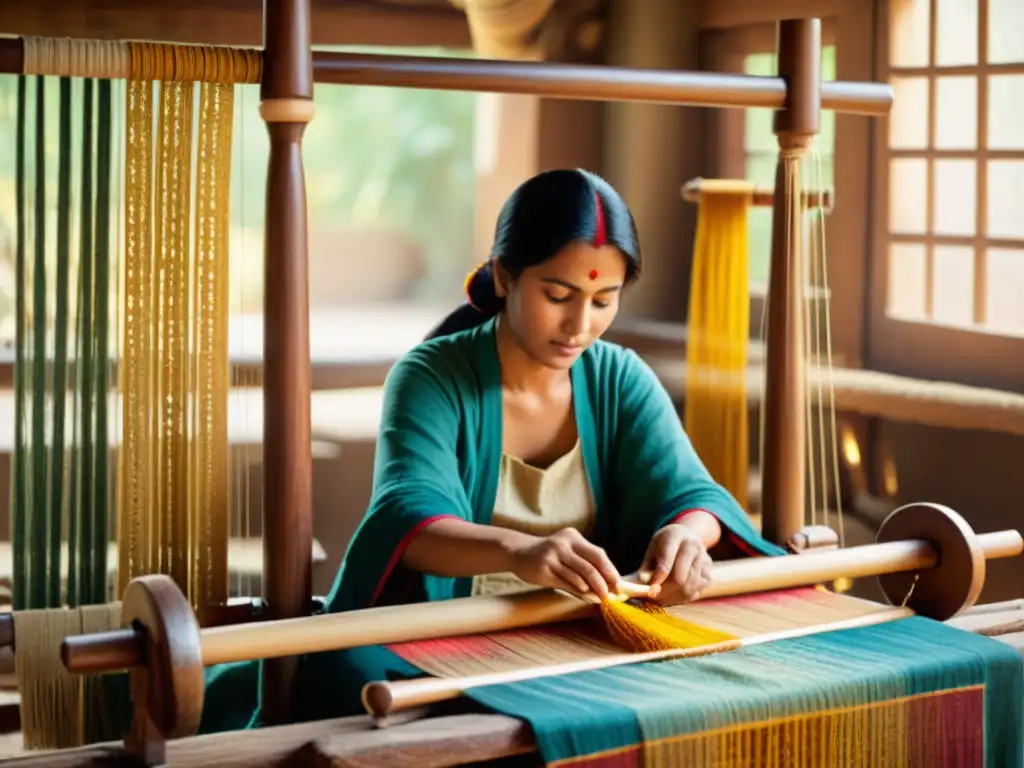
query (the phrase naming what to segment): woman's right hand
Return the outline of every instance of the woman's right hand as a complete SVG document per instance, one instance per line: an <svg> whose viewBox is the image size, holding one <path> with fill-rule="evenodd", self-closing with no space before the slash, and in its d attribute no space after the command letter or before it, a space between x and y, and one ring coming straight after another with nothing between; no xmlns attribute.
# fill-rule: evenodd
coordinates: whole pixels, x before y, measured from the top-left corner
<svg viewBox="0 0 1024 768"><path fill-rule="evenodd" d="M576 529L567 528L545 537L527 536L515 542L510 548L513 573L525 582L571 592L594 602L603 600L609 595L619 591L620 576L604 550L588 541Z"/></svg>

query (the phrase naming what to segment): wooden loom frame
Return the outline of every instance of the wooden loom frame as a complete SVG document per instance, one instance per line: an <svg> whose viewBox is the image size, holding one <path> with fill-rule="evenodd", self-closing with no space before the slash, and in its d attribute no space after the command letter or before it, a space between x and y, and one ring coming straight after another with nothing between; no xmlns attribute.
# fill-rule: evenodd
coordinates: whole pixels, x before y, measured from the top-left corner
<svg viewBox="0 0 1024 768"><path fill-rule="evenodd" d="M780 21L778 38L779 78L695 72L667 72L592 66L311 52L310 0L265 0L261 115L271 136L266 206L276 214L267 218L265 234L264 462L270 468L264 487L264 591L271 618L289 619L307 615L311 601L311 509L310 386L306 209L301 147L304 126L312 117L313 82L533 94L558 98L777 109L775 131L783 150L801 146L817 133L820 109L870 115L886 114L894 98L887 84L820 82L820 21L811 19ZM775 206L773 225L764 458L763 528L766 538L781 544L791 539L803 526L805 464L804 437L803 284L799 267L787 271L787 254L799 253L798 232L786 237L783 206ZM268 660L263 682L265 713L272 723L286 719L291 664L285 659ZM177 753L175 763L204 764L229 758L253 765L269 759L268 736L252 733L245 738L255 751L241 751L236 740L231 755L216 755L197 744L192 759ZM529 728L509 718L490 718L505 743L474 759L529 750ZM24 70L21 40L0 39L0 72L19 74ZM86 755L69 753L15 761L24 764L88 764ZM780 199L788 196L787 179L780 169L773 194ZM135 733L148 761L160 757L145 749L147 734ZM366 728L352 723L340 730L351 735ZM472 719L461 724L471 731L480 724Z"/></svg>

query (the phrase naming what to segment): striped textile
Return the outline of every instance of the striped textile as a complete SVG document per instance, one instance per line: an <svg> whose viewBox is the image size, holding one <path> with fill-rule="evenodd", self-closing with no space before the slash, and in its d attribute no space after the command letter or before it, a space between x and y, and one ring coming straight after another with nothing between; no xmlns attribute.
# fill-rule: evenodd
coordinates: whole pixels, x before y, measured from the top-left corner
<svg viewBox="0 0 1024 768"><path fill-rule="evenodd" d="M657 768L673 766L805 766L809 768L887 766L1024 768L1024 661L1018 652L998 642L917 617L882 624L763 644L713 656L613 668L470 690L468 696L486 709L527 720L534 729L541 757L547 765L580 768ZM391 646L389 650L430 674L449 676L540 663L609 652L608 646L576 624L494 635Z"/></svg>

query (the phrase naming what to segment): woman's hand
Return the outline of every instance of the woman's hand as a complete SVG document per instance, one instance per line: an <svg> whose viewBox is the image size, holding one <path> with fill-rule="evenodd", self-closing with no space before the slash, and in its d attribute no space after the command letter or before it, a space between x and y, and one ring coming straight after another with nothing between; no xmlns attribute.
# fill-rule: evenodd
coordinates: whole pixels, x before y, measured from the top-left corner
<svg viewBox="0 0 1024 768"><path fill-rule="evenodd" d="M657 598L665 587L670 587L673 599L678 594L684 602L695 601L711 582L711 560L700 534L689 526L677 523L667 525L656 533L650 544L639 574L640 581L652 587L650 597Z"/></svg>
<svg viewBox="0 0 1024 768"><path fill-rule="evenodd" d="M589 542L575 529L567 528L546 537L527 536L511 545L510 551L513 573L525 582L567 591L593 601L603 600L609 595L617 592L621 577L603 549Z"/></svg>

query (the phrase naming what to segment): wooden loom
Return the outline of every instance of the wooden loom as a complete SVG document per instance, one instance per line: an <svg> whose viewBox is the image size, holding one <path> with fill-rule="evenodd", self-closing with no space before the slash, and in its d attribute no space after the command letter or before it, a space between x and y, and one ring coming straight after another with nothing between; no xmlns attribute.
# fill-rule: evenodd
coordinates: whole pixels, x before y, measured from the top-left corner
<svg viewBox="0 0 1024 768"><path fill-rule="evenodd" d="M129 577L161 569L189 588L191 603L205 626L257 619L260 601L229 598L229 584L262 573L262 544L228 535L229 488L238 478L229 473L227 284L229 185L215 181L229 178L234 80L212 82L195 70L200 107L193 132L198 140L195 205L189 205L191 142L172 142L173 132L191 133L193 83L180 62L176 75L159 66L130 80L128 102L152 107L134 110L136 123L153 123L131 135L143 135L154 128L152 141L126 141L126 178L126 208L152 206L152 216L132 216L124 234L134 258L126 260L121 342L122 397L110 403L105 386L96 384L103 405L93 414L83 401L81 424L93 415L103 438L83 438L85 456L68 471L61 430L63 398L54 395L53 448L46 450L43 436L32 434L33 454L47 453L54 485L50 499L64 499L59 482L67 475L85 487L91 467L89 456L118 451L125 464L118 473L121 536L116 544L107 545L106 505L84 501L85 519L68 515L68 541L60 543L61 521L52 516L45 493L26 494L14 479L14 552L8 551L3 575L14 573L14 613L0 615L0 645L14 650L22 705L26 742L67 745L72 732L55 726L78 707L64 696L78 681L48 677L47 669L59 669L57 634L120 626L120 602L107 603L113 580L123 589ZM116 273L109 264L112 112L125 107L111 98L109 77L119 77L116 62L127 63L128 56L111 56L113 70L100 69L101 89L86 77L82 108L85 133L80 170L72 159L69 114L74 110L67 42L37 40L23 51L25 71L60 74L60 138L58 186L64 201L57 213L57 313L67 315L67 274L71 269L70 204L72 179L81 183L82 219L95 227L96 241L91 243L90 228L82 224L79 260L83 270L93 254L104 251L103 271ZM26 80L19 81L19 291L48 280L39 256L48 234L44 224L35 225L36 266L31 282L23 268L26 226L23 206L33 185L38 210L48 182L38 147L35 168L26 170ZM259 71L260 55L223 49L207 57L218 65L243 63L241 78ZM61 328L56 331L53 395L67 387ZM45 370L38 347L35 361L18 356L18 383ZM43 130L44 77L35 79L37 138ZM108 411L118 409L121 419L121 439L109 441ZM163 102L156 110L146 96L154 80L161 81ZM54 706L54 719L39 728L40 698ZM99 129L90 133L95 91L99 90ZM114 44L105 51L127 54L128 45ZM248 483L240 484L236 494L247 502ZM150 269L151 258L158 254L163 270ZM37 297L32 314L45 318ZM313 561L325 557L314 541ZM89 371L90 363L77 358L78 369ZM46 338L36 322L30 335ZM45 409L35 402L32 421ZM83 551L81 543L96 544L94 552ZM105 353L99 367L108 376ZM92 200L94 174L98 204ZM107 161L93 160L88 148ZM81 326L79 340L91 336ZM79 294L79 306L92 307Z"/></svg>
<svg viewBox="0 0 1024 768"><path fill-rule="evenodd" d="M823 632L875 625L915 614L944 620L973 605L983 585L987 559L1018 556L1024 549L1024 539L1014 530L977 536L957 513L941 506L923 504L901 507L881 526L877 544L782 557L722 562L714 566L713 585L695 606L676 609L681 616L727 597L815 584L844 577L876 576L894 608L859 601L848 610L841 603L823 606L841 614L831 621L816 617L773 631L687 650L629 653L589 647L574 660L557 664L525 664L488 674L438 676L404 681L370 683L364 690L364 705L373 718L354 718L269 729L264 740L260 733L228 734L191 739L202 714L203 666L259 658L274 658L335 649L492 633L585 620L600 609L561 592L538 590L512 596L476 597L253 624L200 629L184 596L169 577L155 576L133 580L125 596L125 617L135 619L127 630L68 638L61 649L64 663L71 672L90 673L131 668L133 681L133 732L125 744L46 754L12 761L12 765L97 765L121 748L150 765L280 765L305 760L334 760L336 765L461 765L532 751L529 725L495 715L419 719L425 706L455 698L472 688L650 661L725 652L741 647Z"/></svg>
<svg viewBox="0 0 1024 768"><path fill-rule="evenodd" d="M391 760L432 756L431 765L446 764L424 731L445 732L443 723L370 733L366 723L330 724L327 731L299 725L270 733L163 742L194 733L202 707L202 665L235 659L281 659L268 665L263 681L267 716L273 721L285 720L289 665L283 657L316 650L402 639L453 629L447 611L466 611L467 603L428 607L435 630L421 622L427 614L423 605L340 616L305 618L310 606L310 476L309 373L305 211L300 145L303 127L312 117L312 83L318 82L529 93L551 97L778 109L776 128L783 153L799 154L816 134L820 108L860 114L885 114L892 102L891 88L877 84L819 83L820 25L816 20L784 21L779 26L779 77L770 78L524 63L311 53L309 0L266 0L262 115L270 134L270 162L266 248L265 463L267 467L264 581L272 622L199 631L191 609L171 580L147 576L134 581L126 594L122 621L133 630L71 639L65 643L67 668L76 671L133 667L135 725L127 744L48 755L14 762L51 765L99 763L124 750L150 764L255 764L287 757L279 750L272 759L267 739L297 749L319 733L346 735L366 753L387 750ZM902 571L924 569L914 594L922 612L940 615L971 605L981 588L985 558L1019 554L1021 537L1012 532L976 538L956 515L933 507L912 507L896 516L877 547L804 555L797 559L719 565L714 575L721 594L754 591L845 576L883 575L891 585ZM764 533L779 544L798 536L803 522L804 453L803 434L802 284L797 230L787 227L786 210L778 205L774 218L765 458ZM478 618L458 628L470 632L584 616L587 606L559 595L541 593L527 598L474 599L469 612ZM468 730L459 738L477 736L477 761L530 750L529 737L520 724L498 717L451 722ZM21 73L21 41L0 40L0 71ZM800 184L791 164L780 162L775 193L778 199L791 197ZM800 574L798 582L778 580L779 571ZM903 598L904 582L886 592Z"/></svg>

